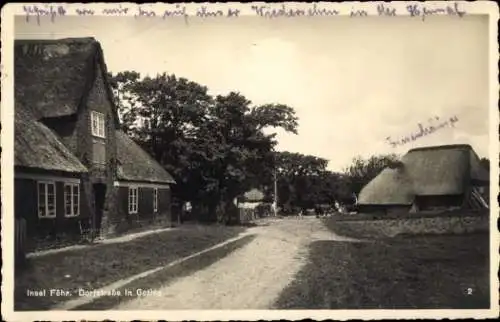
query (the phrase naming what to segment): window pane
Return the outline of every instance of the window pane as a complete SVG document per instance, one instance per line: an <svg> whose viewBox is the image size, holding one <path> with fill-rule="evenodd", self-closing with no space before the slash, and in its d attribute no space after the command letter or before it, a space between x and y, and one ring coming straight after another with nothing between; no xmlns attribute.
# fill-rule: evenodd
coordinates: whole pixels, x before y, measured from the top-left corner
<svg viewBox="0 0 500 322"><path fill-rule="evenodd" d="M100 115L100 136L105 137L105 117L104 115Z"/></svg>
<svg viewBox="0 0 500 322"><path fill-rule="evenodd" d="M53 195L55 192L55 185L53 184L47 184L47 194L49 195Z"/></svg>
<svg viewBox="0 0 500 322"><path fill-rule="evenodd" d="M73 215L78 215L79 213L79 208L78 204L74 204L73 207Z"/></svg>
<svg viewBox="0 0 500 322"><path fill-rule="evenodd" d="M38 189L39 196L42 200L45 196L46 185L41 183L39 183L38 188Z"/></svg>
<svg viewBox="0 0 500 322"><path fill-rule="evenodd" d="M55 201L53 197L51 198L52 197L48 197L47 200L47 206L50 207L54 207Z"/></svg>

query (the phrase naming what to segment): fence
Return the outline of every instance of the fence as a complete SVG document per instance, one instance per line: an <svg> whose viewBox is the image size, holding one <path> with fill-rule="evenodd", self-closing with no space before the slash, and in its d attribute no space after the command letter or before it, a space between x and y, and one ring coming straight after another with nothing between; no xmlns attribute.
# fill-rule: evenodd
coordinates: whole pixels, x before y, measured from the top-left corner
<svg viewBox="0 0 500 322"><path fill-rule="evenodd" d="M16 218L15 221L15 260L17 264L23 263L26 257L27 247L27 229L26 220L23 218Z"/></svg>

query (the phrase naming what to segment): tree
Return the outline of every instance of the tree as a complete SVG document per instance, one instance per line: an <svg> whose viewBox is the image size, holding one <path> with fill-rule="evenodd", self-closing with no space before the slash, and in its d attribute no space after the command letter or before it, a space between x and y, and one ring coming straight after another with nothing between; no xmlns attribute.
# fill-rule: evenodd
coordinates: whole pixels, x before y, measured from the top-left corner
<svg viewBox="0 0 500 322"><path fill-rule="evenodd" d="M124 130L139 144L149 151L175 178L177 182L173 190L175 197L182 201L191 201L197 206L199 219L209 221L228 221L225 212L218 218L216 211L218 207L231 204L232 199L271 174L274 166L272 151L277 142L274 135L266 135L263 130L269 127L278 127L297 134L298 121L293 108L279 104L269 104L261 106L255 106L240 93L233 92L215 97L209 96L207 87L174 75L160 74L153 78L149 77L141 78L137 72L123 72L116 75L110 74L110 83L114 90Z"/></svg>
<svg viewBox="0 0 500 322"><path fill-rule="evenodd" d="M327 170L328 160L314 156L288 152L277 152L275 155L278 179L278 185L279 205L285 209L300 208L310 208L320 204L331 204L337 199L343 200L349 193L346 188L346 180L342 174L333 172ZM267 191L268 196L273 193L271 186Z"/></svg>
<svg viewBox="0 0 500 322"><path fill-rule="evenodd" d="M352 192L358 195L362 188L379 174L385 167L396 167L399 163L399 157L395 154L389 154L387 155L373 156L367 159L364 159L359 156L354 158L351 165L344 170L344 173L348 176L350 184L350 188Z"/></svg>

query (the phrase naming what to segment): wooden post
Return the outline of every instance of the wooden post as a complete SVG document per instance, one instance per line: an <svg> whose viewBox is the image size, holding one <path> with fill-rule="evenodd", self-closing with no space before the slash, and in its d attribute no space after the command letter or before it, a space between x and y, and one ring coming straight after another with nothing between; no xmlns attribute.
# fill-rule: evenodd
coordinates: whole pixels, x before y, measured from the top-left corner
<svg viewBox="0 0 500 322"><path fill-rule="evenodd" d="M277 178L277 170L275 167L274 176L274 216L277 217L278 211L278 195Z"/></svg>

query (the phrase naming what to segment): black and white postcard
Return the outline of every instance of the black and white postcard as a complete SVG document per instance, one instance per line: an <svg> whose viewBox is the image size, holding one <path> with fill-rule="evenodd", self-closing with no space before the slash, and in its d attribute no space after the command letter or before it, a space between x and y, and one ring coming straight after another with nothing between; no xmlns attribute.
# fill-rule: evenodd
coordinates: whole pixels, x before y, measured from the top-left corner
<svg viewBox="0 0 500 322"><path fill-rule="evenodd" d="M498 102L498 5L494 2L434 1L430 2L196 3L104 3L86 4L40 3L9 4L2 7L1 186L3 271L2 276L2 315L8 320L205 320L336 319L491 318L499 315L498 250L499 125Z"/></svg>

